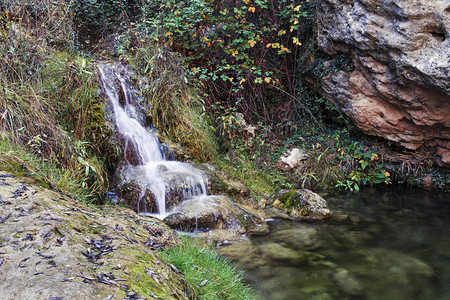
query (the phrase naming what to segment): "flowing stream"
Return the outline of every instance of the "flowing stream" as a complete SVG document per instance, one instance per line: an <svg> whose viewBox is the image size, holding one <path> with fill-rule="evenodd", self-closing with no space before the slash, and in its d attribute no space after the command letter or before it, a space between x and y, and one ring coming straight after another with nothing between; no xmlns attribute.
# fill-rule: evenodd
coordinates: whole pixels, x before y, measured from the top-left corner
<svg viewBox="0 0 450 300"><path fill-rule="evenodd" d="M268 227L261 230L238 242L218 248L220 252L234 261L246 272L248 282L260 292L262 299L330 299L343 300L347 299L424 300L439 300L450 299L450 194L422 190L402 189L385 190L375 189L364 189L358 193L333 193L324 196L335 214L329 221L321 223L303 223L277 219L267 223Z"/></svg>
<svg viewBox="0 0 450 300"><path fill-rule="evenodd" d="M138 158L138 162L134 167L130 162L123 172L127 172L124 176L134 176L137 183L141 185L142 192L148 188L154 196L157 204L157 213L152 213L147 210L147 206L138 203L137 207L138 213L145 215L152 215L162 219L169 213L166 208L166 195L174 183L182 187L182 200L191 200L207 195L207 183L204 174L189 164L171 160L167 160L162 147L157 137L148 129L143 126L140 115L136 108L137 97L138 93L133 88L128 77L128 70L121 64L100 64L98 68L103 90L113 109L116 125L119 133L125 141L125 148L130 147ZM143 193L138 201L143 201L144 195Z"/></svg>

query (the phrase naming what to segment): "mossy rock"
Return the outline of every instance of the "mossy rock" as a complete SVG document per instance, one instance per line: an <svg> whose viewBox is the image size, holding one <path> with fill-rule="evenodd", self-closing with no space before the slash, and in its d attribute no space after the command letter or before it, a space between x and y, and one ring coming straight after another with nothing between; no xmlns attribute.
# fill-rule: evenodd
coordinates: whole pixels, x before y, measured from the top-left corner
<svg viewBox="0 0 450 300"><path fill-rule="evenodd" d="M1 246L0 299L46 299L60 297L71 299L100 299L112 296L118 299L134 295L142 298L177 299L195 298L196 290L185 281L184 276L165 263L154 250L170 247L179 241L176 233L157 219L139 216L134 211L116 206L93 208L60 193L42 188L32 183L31 178L5 177L10 174L1 173L0 197L3 201L0 217L4 226L0 226Z"/></svg>
<svg viewBox="0 0 450 300"><path fill-rule="evenodd" d="M282 190L271 197L269 204L274 208L278 209L294 218L303 219L328 219L332 214L327 205L327 202L319 195L307 189L300 189L298 190Z"/></svg>

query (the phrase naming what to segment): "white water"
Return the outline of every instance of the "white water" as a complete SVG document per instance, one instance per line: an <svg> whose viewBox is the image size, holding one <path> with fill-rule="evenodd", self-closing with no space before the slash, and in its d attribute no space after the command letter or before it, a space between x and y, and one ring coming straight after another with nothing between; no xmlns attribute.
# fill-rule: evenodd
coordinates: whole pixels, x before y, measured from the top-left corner
<svg viewBox="0 0 450 300"><path fill-rule="evenodd" d="M104 64L98 66L101 82L105 93L113 109L117 128L120 134L125 137L129 145L137 147L137 152L142 162L142 166L138 166L133 168L143 168L144 172L145 186L151 190L155 197L158 210L156 214L150 213L138 203L137 209L139 214L155 216L162 219L170 213L166 209L166 191L171 188L169 183L165 179L165 174L170 174L172 178L175 176L182 182L183 200L192 199L196 197L207 195L207 185L203 173L189 164L175 161L169 161L165 160L158 138L149 130L140 124L137 118L136 108L132 105L133 93L125 77L125 68L118 64ZM125 105L121 105L119 99L120 88L123 92ZM141 195L140 202L145 195Z"/></svg>

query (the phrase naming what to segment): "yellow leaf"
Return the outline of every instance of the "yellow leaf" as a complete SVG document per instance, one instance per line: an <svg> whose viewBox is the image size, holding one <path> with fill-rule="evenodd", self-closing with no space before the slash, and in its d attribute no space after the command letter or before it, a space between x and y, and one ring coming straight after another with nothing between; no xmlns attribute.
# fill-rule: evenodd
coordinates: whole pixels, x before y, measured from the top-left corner
<svg viewBox="0 0 450 300"><path fill-rule="evenodd" d="M273 44L270 43L269 42L266 46L266 48L268 48Z"/></svg>
<svg viewBox="0 0 450 300"><path fill-rule="evenodd" d="M255 7L250 6L248 9L248 11L254 13L255 11Z"/></svg>
<svg viewBox="0 0 450 300"><path fill-rule="evenodd" d="M299 5L295 7L294 10L295 11L299 12L298 11L300 10L301 6L301 5Z"/></svg>
<svg viewBox="0 0 450 300"><path fill-rule="evenodd" d="M246 80L245 78L242 78L239 83L240 85L244 83Z"/></svg>
<svg viewBox="0 0 450 300"><path fill-rule="evenodd" d="M175 11L174 13L175 15L180 14L180 11Z"/></svg>
<svg viewBox="0 0 450 300"><path fill-rule="evenodd" d="M267 77L263 80L267 83L270 83L271 82L271 78L269 77Z"/></svg>
<svg viewBox="0 0 450 300"><path fill-rule="evenodd" d="M254 47L256 43L256 41L254 40L249 40L248 42L250 45L250 47Z"/></svg>
<svg viewBox="0 0 450 300"><path fill-rule="evenodd" d="M233 82L234 78L232 77L230 77L229 80L231 82Z"/></svg>
<svg viewBox="0 0 450 300"><path fill-rule="evenodd" d="M296 37L293 37L293 43L297 45L303 45L298 41L300 40Z"/></svg>
<svg viewBox="0 0 450 300"><path fill-rule="evenodd" d="M381 173L387 177L391 176L390 175L390 173L386 171L387 172Z"/></svg>

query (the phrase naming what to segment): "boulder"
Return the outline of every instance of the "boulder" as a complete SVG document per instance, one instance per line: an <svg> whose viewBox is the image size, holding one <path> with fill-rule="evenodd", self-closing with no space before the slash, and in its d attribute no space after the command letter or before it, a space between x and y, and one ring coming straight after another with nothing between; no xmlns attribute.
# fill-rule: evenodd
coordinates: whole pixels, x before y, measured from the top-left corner
<svg viewBox="0 0 450 300"><path fill-rule="evenodd" d="M300 189L298 190L282 190L271 197L270 204L272 207L278 209L292 217L300 219L326 219L330 217L332 213L327 206L327 202L319 195L307 189Z"/></svg>
<svg viewBox="0 0 450 300"><path fill-rule="evenodd" d="M249 197L250 192L247 186L242 182L232 177L212 164L206 163L197 163L193 165L199 169L206 174L210 183L209 188L211 194L223 195L224 194L234 199L244 200L244 199Z"/></svg>
<svg viewBox="0 0 450 300"><path fill-rule="evenodd" d="M177 229L192 231L215 229L228 229L237 232L242 232L256 221L256 217L231 202L228 198L221 196L200 196L189 200L185 200L175 207L171 215L167 216L163 221L172 228Z"/></svg>
<svg viewBox="0 0 450 300"><path fill-rule="evenodd" d="M398 0L394 1L346 0L325 0L318 3L318 48L329 55L331 59L323 65L336 65L334 62L344 55L348 57L354 67L351 71L345 70L335 70L320 79L323 97L332 102L363 131L368 134L382 137L413 150L423 145L436 147L439 157L437 162L443 166L450 166L450 82L449 78L450 48L450 7L447 0Z"/></svg>

